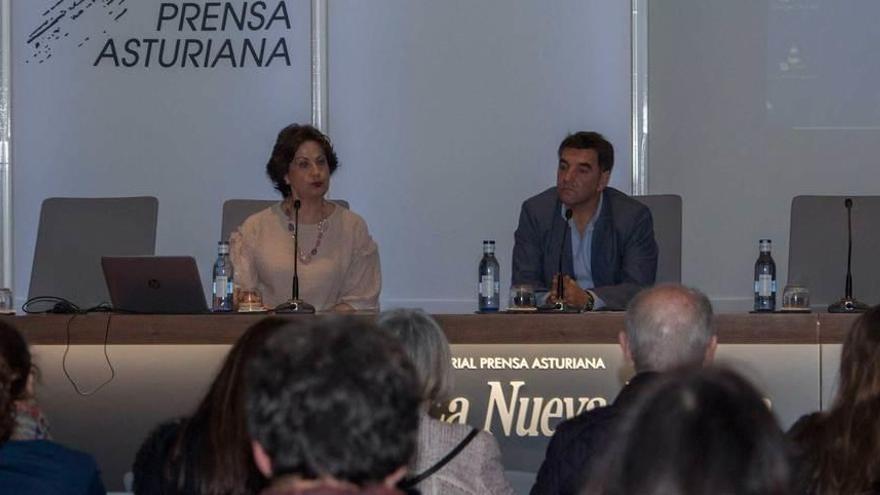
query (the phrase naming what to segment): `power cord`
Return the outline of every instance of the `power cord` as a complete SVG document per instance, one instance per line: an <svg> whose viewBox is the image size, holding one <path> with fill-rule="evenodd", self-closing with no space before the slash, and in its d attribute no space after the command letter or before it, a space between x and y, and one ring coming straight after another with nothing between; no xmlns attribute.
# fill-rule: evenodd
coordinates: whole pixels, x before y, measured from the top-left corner
<svg viewBox="0 0 880 495"><path fill-rule="evenodd" d="M115 370L109 357L108 348L109 333L112 315L108 313L105 328L105 335L103 345L103 351L107 365L110 371L110 377L90 391L83 391L67 370L66 361L70 349L71 335L71 325L73 321L80 313L74 313L68 320L66 326L66 344L62 359L62 370L78 395L86 397L93 395L115 379Z"/></svg>
<svg viewBox="0 0 880 495"><path fill-rule="evenodd" d="M115 370L111 362L108 351L109 332L110 328L113 308L109 303L103 302L91 308L84 310L74 303L64 298L55 296L39 296L28 299L22 306L23 312L29 314L71 314L66 323L66 344L62 359L62 368L63 372L77 394L81 396L91 396L115 379ZM103 347L104 358L110 371L110 377L90 391L83 391L68 371L66 361L70 350L71 340L71 324L77 316L86 314L90 312L107 312L107 317Z"/></svg>
<svg viewBox="0 0 880 495"><path fill-rule="evenodd" d="M74 303L64 298L55 296L37 296L29 299L22 305L22 311L28 314L45 314L49 313L56 314L75 314L84 312L81 308Z"/></svg>
<svg viewBox="0 0 880 495"><path fill-rule="evenodd" d="M113 308L110 303L104 302L87 309L83 309L71 301L62 297L54 296L37 296L29 299L22 305L22 311L28 314L82 314L94 312L112 312Z"/></svg>

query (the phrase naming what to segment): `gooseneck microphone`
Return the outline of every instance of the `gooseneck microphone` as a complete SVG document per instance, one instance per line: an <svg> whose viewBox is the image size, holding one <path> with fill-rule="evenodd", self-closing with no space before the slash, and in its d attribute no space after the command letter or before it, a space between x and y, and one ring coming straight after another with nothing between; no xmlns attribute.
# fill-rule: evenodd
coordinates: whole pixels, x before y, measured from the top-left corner
<svg viewBox="0 0 880 495"><path fill-rule="evenodd" d="M565 304L564 300L565 296L565 288L563 272L563 258L567 245L568 231L571 229L569 223L573 214L572 208L566 208L564 215L565 217L565 226L562 243L560 249L557 274L558 274L556 292L557 296L555 305L557 310L565 310Z"/></svg>
<svg viewBox="0 0 880 495"><path fill-rule="evenodd" d="M298 218L298 214L301 207L301 200L295 199L293 203L294 225L294 271L292 279L292 290L291 299L275 308L275 313L297 313L308 314L315 313L315 307L303 301L299 297L298 264L299 256L298 241L300 233Z"/></svg>
<svg viewBox="0 0 880 495"><path fill-rule="evenodd" d="M851 198L846 198L844 203L847 210L848 241L847 268L845 286L845 293L843 298L828 307L829 313L859 313L867 311L868 305L853 298L852 281L852 210L853 202Z"/></svg>
<svg viewBox="0 0 880 495"><path fill-rule="evenodd" d="M294 214L295 233L294 240L294 271L292 279L292 300L299 300L298 268L299 251L298 246L299 233L298 214L301 207L301 202L299 199L295 199L293 204Z"/></svg>

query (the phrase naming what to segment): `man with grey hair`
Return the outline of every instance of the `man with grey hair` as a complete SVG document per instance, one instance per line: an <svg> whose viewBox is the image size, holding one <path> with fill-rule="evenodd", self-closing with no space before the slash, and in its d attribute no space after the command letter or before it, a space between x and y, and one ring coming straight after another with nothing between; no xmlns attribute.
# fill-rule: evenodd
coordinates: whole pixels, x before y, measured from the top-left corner
<svg viewBox="0 0 880 495"><path fill-rule="evenodd" d="M619 341L627 359L632 362L637 372L661 372L683 367L699 366L713 359L717 341L712 323L713 312L711 304L706 296L699 291L678 285L669 284L642 291L632 300L625 319L626 331L619 334Z"/></svg>
<svg viewBox="0 0 880 495"><path fill-rule="evenodd" d="M623 389L611 405L587 411L558 425L532 490L531 495L578 494L585 475L590 471L592 463L603 449L623 412L646 387L661 373L676 369L701 366L713 361L717 343L713 322L712 306L707 297L699 291L679 285L666 284L643 290L630 301L625 321L626 329L619 334L619 342L625 358L633 364L636 374Z"/></svg>

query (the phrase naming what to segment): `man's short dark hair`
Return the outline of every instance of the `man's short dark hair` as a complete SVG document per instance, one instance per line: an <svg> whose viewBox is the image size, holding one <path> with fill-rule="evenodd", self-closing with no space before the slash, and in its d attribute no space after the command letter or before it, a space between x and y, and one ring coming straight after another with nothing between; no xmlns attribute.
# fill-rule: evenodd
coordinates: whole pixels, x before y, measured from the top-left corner
<svg viewBox="0 0 880 495"><path fill-rule="evenodd" d="M282 328L266 342L247 367L247 405L248 427L252 439L259 443L270 459L274 476L294 474L307 479L330 477L363 486L383 481L401 467L407 465L415 450L420 401L415 370L399 343L390 335L366 320L349 317L331 317Z"/></svg>
<svg viewBox="0 0 880 495"><path fill-rule="evenodd" d="M291 187L284 180L288 173L290 164L300 146L308 141L314 141L321 147L326 158L330 174L333 174L338 167L338 159L329 138L318 129L310 125L298 124L294 123L283 128L278 135L269 160L266 167L266 171L275 188L286 198L291 194Z"/></svg>
<svg viewBox="0 0 880 495"><path fill-rule="evenodd" d="M600 168L604 172L610 172L614 164L614 149L612 144L600 133L589 131L581 131L569 135L560 143L558 150L558 158L561 158L564 149L569 148L585 150L594 150L597 154Z"/></svg>

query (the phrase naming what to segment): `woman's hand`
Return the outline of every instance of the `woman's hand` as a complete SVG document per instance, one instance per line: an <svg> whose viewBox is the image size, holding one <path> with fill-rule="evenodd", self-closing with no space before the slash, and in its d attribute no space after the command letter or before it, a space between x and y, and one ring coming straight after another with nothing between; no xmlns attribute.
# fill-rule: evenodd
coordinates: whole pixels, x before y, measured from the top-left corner
<svg viewBox="0 0 880 495"><path fill-rule="evenodd" d="M350 305L346 303L339 303L330 308L330 312L341 313L352 313L356 312L356 309Z"/></svg>

